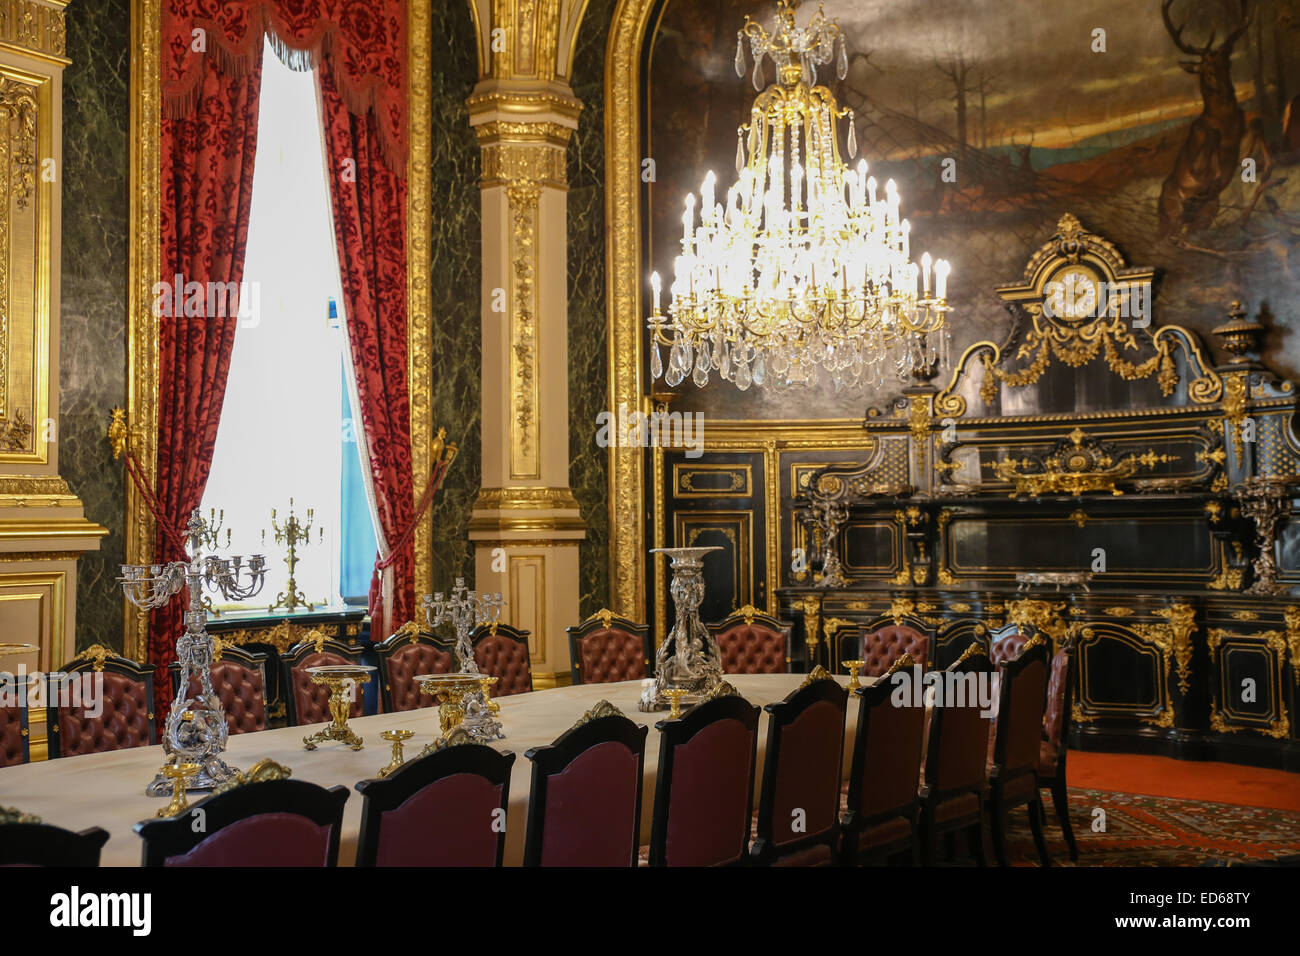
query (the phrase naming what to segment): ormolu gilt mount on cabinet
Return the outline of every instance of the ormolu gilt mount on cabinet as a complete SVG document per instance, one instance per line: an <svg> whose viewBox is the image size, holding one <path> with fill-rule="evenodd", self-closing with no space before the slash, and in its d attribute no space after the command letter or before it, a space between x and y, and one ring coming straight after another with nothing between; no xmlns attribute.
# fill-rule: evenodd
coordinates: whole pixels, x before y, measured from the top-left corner
<svg viewBox="0 0 1300 956"><path fill-rule="evenodd" d="M778 594L784 616L822 625L803 640L808 667L855 658L860 629L901 623L932 635L932 665L947 666L975 641L987 645L1009 627L1042 631L1057 648L1069 641L1077 656L1075 739L1080 747L1133 749L1135 736L1151 751L1300 768L1300 744L1292 717L1300 695L1300 591L1300 530L1288 521L1299 493L1296 388L1253 359L1265 330L1235 303L1215 334L1230 360L1216 367L1194 332L1159 321L1154 270L1129 266L1114 245L1065 214L1051 239L1032 255L1020 280L996 289L1012 319L1004 342L979 341L965 350L945 383L918 379L889 410L867 415L871 454L811 471L790 502L811 551L804 580L786 570ZM1021 580L1087 579L1089 585L1016 591Z"/></svg>

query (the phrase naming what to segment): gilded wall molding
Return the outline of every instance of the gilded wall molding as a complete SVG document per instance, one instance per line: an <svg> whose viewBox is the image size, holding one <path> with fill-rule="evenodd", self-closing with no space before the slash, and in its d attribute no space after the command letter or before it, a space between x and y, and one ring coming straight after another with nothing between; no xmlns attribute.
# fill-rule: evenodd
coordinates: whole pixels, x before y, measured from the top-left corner
<svg viewBox="0 0 1300 956"><path fill-rule="evenodd" d="M417 504L430 478L433 465L435 430L432 411L432 292L430 279L432 211L430 158L432 147L431 7L427 4L416 3L408 5L408 104L407 115L409 146L407 161L407 240L408 389L409 393L412 465L414 495ZM414 579L416 600L433 589L433 517L430 508L420 520L414 538Z"/></svg>
<svg viewBox="0 0 1300 956"><path fill-rule="evenodd" d="M67 0L47 0L41 3L34 0L0 0L0 46L13 47L25 53L53 59L63 64L71 63L66 56L66 22L64 8Z"/></svg>
<svg viewBox="0 0 1300 956"><path fill-rule="evenodd" d="M523 179L510 182L506 189L511 216L512 232L510 243L510 294L511 314L509 351L511 436L510 479L533 480L541 478L541 458L538 413L538 334L536 287L538 250L537 243L538 208L542 185L534 180Z"/></svg>

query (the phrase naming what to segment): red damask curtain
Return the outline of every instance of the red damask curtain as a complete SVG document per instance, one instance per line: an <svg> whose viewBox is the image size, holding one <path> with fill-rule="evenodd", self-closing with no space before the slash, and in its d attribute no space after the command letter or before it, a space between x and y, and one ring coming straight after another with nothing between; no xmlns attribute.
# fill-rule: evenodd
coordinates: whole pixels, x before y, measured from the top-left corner
<svg viewBox="0 0 1300 956"><path fill-rule="evenodd" d="M192 113L181 119L163 118L161 132L160 224L162 280L169 285L183 283L235 282L242 280L257 138L261 59L259 55L248 70L237 76L211 71L202 76ZM155 541L155 561L183 560L185 556L174 533L183 529L192 510L199 506L210 469L238 317L191 315L164 305L160 319L158 446L156 497L161 513ZM173 696L166 666L172 662L187 598L151 612L148 661L155 664L155 706L164 714Z"/></svg>
<svg viewBox="0 0 1300 956"><path fill-rule="evenodd" d="M415 518L409 405L406 279L406 183L383 160L383 148L373 120L342 109L342 99L329 71L319 71L319 77L332 207L351 351L381 539L391 550L384 560L383 578L371 586L370 603L372 640L384 639L400 624L412 619L414 607L414 562L411 532Z"/></svg>
<svg viewBox="0 0 1300 956"><path fill-rule="evenodd" d="M348 331L381 541L392 548L382 562L382 587L371 586L372 633L378 640L412 615L414 604L414 561L410 538L414 522L408 387L405 236L407 131L406 0L166 0L163 18L164 43L162 93L165 116L182 120L204 109L210 85L258 75L264 34L282 60L297 70L318 67L332 209L339 254ZM208 339L221 387L212 405L219 416L232 340ZM197 505L209 469L212 441L208 441L193 499ZM180 439L167 433L160 418L160 461ZM157 632L157 643L169 653L179 627ZM254 139L256 132L256 88L249 103ZM238 222L246 230L247 208ZM242 265L243 235L238 246ZM247 173L251 184L251 151Z"/></svg>

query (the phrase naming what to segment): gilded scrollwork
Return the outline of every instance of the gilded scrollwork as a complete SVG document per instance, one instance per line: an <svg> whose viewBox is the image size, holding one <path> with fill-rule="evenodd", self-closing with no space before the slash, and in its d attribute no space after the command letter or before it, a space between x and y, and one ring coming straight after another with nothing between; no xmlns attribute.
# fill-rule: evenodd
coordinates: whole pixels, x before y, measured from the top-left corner
<svg viewBox="0 0 1300 956"><path fill-rule="evenodd" d="M1180 692L1186 694L1190 688L1191 662L1193 651L1192 635L1195 629L1195 608L1185 604L1175 604L1170 607L1155 610L1154 615L1167 618L1172 641L1172 648Z"/></svg>

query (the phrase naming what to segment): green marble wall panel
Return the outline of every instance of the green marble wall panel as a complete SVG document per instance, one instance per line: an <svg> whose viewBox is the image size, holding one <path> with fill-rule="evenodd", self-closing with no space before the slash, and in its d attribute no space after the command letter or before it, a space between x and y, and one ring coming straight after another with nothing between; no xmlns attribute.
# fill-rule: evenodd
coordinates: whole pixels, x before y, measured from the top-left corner
<svg viewBox="0 0 1300 956"><path fill-rule="evenodd" d="M109 408L126 404L126 346L128 226L129 8L127 0L100 0L70 5L67 17L67 55L72 61L64 73L63 130L61 330L59 452L60 472L84 502L87 517L109 528L99 551L88 554L79 564L77 592L77 647L97 642L120 649L122 645L121 593L114 580L124 556L124 470L121 462L113 462L105 434Z"/></svg>
<svg viewBox="0 0 1300 956"><path fill-rule="evenodd" d="M430 163L432 180L431 284L433 317L433 423L447 429L448 440L457 442L460 450L432 507L434 544L433 565L435 590L449 590L456 575L474 579L473 549L467 537L470 513L481 482L481 337L480 320L481 240L479 178L480 171L479 146L469 123L466 103L477 74L474 27L465 4L435 5L432 14L432 138Z"/></svg>
<svg viewBox="0 0 1300 956"><path fill-rule="evenodd" d="M609 603L609 573L608 450L596 446L596 417L607 405L604 119L604 56L613 3L590 3L579 29L572 79L573 90L584 106L568 152L568 207L570 484L587 527L586 538L580 545L580 612L585 617Z"/></svg>

